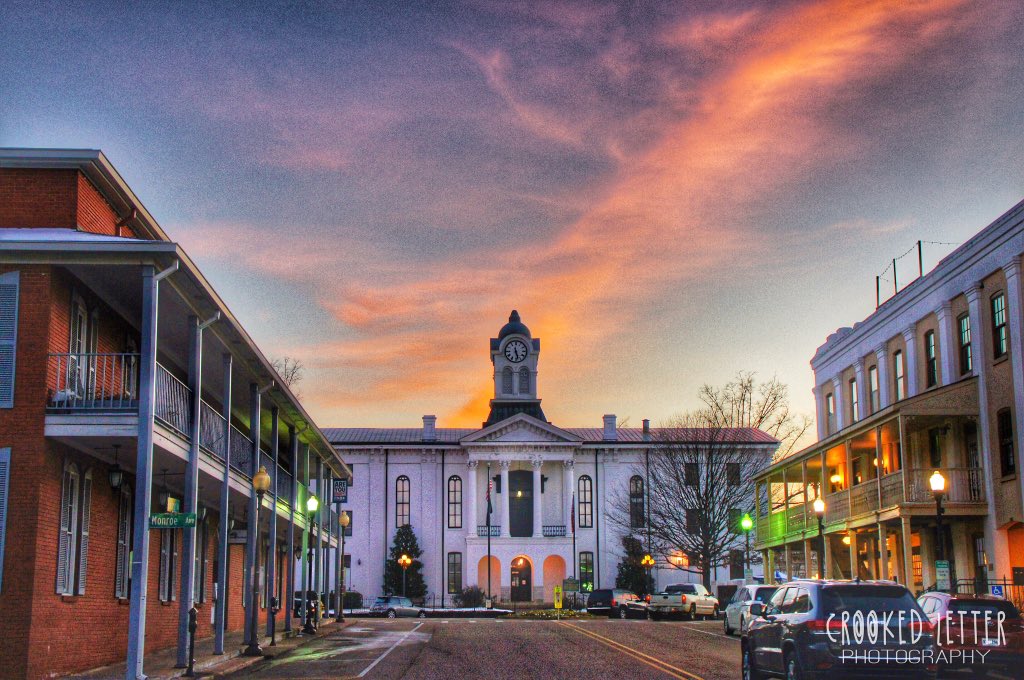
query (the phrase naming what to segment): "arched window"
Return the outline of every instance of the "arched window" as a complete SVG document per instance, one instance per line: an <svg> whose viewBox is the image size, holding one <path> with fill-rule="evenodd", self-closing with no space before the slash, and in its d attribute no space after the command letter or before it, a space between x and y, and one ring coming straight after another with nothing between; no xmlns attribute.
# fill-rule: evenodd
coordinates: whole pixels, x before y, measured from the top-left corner
<svg viewBox="0 0 1024 680"><path fill-rule="evenodd" d="M502 393L506 394L513 394L513 370L507 366L503 371Z"/></svg>
<svg viewBox="0 0 1024 680"><path fill-rule="evenodd" d="M462 528L462 481L460 477L456 475L452 475L448 481L448 528L453 529Z"/></svg>
<svg viewBox="0 0 1024 680"><path fill-rule="evenodd" d="M519 394L528 394L530 391L530 372L525 366L519 369L519 379L518 390Z"/></svg>
<svg viewBox="0 0 1024 680"><path fill-rule="evenodd" d="M630 522L631 528L641 528L645 526L645 512L644 481L639 475L635 475L630 479L629 486L629 500Z"/></svg>
<svg viewBox="0 0 1024 680"><path fill-rule="evenodd" d="M582 528L593 528L593 500L592 496L593 490L592 479L587 475L582 475L578 481L578 506L579 526Z"/></svg>
<svg viewBox="0 0 1024 680"><path fill-rule="evenodd" d="M401 527L411 523L410 512L410 481L407 476L403 475L397 478L396 483L396 496L395 500L396 506L396 527Z"/></svg>
<svg viewBox="0 0 1024 680"><path fill-rule="evenodd" d="M78 595L85 593L88 554L91 501L92 470L81 475L77 466L69 462L64 466L60 513L60 527L56 587L57 594Z"/></svg>
<svg viewBox="0 0 1024 680"><path fill-rule="evenodd" d="M115 597L128 600L130 592L130 564L129 559L131 551L133 504L131 486L122 482L119 494L119 512L117 538L115 576Z"/></svg>

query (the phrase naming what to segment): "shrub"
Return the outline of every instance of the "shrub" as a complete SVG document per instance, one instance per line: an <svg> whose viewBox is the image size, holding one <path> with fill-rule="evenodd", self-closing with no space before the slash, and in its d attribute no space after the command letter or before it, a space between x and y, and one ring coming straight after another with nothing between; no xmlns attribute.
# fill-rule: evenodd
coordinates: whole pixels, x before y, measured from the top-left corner
<svg viewBox="0 0 1024 680"><path fill-rule="evenodd" d="M347 609L363 608L363 596L361 593L354 591L345 591L343 599L343 607Z"/></svg>
<svg viewBox="0 0 1024 680"><path fill-rule="evenodd" d="M469 586L453 597L456 606L462 608L470 608L481 607L484 605L485 593L479 586Z"/></svg>

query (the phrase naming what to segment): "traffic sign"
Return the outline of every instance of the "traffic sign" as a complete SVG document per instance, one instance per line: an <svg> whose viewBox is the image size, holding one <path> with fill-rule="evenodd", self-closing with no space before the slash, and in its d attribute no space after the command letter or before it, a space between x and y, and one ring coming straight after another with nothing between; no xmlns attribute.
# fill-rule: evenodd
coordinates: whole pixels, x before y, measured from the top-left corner
<svg viewBox="0 0 1024 680"><path fill-rule="evenodd" d="M573 578L567 578L563 580L562 587L563 592L567 593L572 592L579 592L579 584L577 579Z"/></svg>
<svg viewBox="0 0 1024 680"><path fill-rule="evenodd" d="M332 503L347 503L348 481L347 479L334 479L332 487Z"/></svg>
<svg viewBox="0 0 1024 680"><path fill-rule="evenodd" d="M196 513L152 513L150 517L149 525L151 529L164 529L191 528L196 526Z"/></svg>
<svg viewBox="0 0 1024 680"><path fill-rule="evenodd" d="M554 604L554 609L562 609L563 605L563 601L562 594L563 593L562 586L555 585L553 590Z"/></svg>
<svg viewBox="0 0 1024 680"><path fill-rule="evenodd" d="M1001 598L1005 597L1005 593L1003 585L991 585L990 588L991 595Z"/></svg>
<svg viewBox="0 0 1024 680"><path fill-rule="evenodd" d="M936 560L936 589L940 591L949 591L951 588L950 562L946 560Z"/></svg>

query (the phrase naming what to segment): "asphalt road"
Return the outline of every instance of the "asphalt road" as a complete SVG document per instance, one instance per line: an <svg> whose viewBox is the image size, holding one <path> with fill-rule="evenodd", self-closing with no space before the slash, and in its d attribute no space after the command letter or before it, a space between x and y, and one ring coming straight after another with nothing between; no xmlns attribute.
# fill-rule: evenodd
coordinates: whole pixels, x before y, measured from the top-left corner
<svg viewBox="0 0 1024 680"><path fill-rule="evenodd" d="M739 640L723 636L721 622L666 622L602 620L573 622L438 619L389 621L378 619L358 619L349 627L252 668L238 678L342 678L444 680L551 678L675 678L683 680L734 680L740 677Z"/></svg>

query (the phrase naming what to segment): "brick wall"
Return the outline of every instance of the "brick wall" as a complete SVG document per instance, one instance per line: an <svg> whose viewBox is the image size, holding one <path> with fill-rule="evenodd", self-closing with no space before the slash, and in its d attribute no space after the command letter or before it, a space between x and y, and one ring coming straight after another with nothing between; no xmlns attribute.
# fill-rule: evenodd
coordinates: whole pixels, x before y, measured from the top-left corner
<svg viewBox="0 0 1024 680"><path fill-rule="evenodd" d="M133 238L137 235L127 226L118 234L118 215L102 195L81 172L71 169L47 169L3 168L0 172L0 228L67 228L107 235L119 235Z"/></svg>

